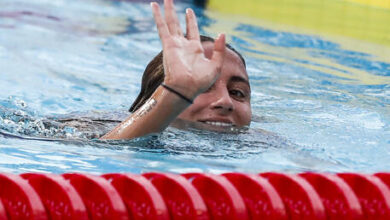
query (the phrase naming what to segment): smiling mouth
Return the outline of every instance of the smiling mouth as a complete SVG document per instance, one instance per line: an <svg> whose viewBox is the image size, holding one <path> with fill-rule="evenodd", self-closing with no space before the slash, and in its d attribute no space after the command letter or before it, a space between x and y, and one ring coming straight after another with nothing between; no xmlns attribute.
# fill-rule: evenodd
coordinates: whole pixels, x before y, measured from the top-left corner
<svg viewBox="0 0 390 220"><path fill-rule="evenodd" d="M233 123L227 122L211 121L199 121L199 122L210 125L220 127L234 127L235 125Z"/></svg>

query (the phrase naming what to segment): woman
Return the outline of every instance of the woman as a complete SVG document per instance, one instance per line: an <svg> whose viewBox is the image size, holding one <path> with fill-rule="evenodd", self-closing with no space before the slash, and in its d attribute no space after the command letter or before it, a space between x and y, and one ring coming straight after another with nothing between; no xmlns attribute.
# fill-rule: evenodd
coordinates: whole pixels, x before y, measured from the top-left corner
<svg viewBox="0 0 390 220"><path fill-rule="evenodd" d="M163 47L163 52L154 59L146 68L143 79L143 89L130 110L134 112L129 117L100 139L130 139L152 133L161 132L176 119L204 124L209 129L218 130L222 128L232 129L249 125L251 118L250 95L250 87L244 61L241 56L232 48L225 45L225 35L221 33L215 41L210 38L200 36L195 15L192 9L186 9L186 37L182 33L178 19L174 9L173 0L164 0L165 18L161 15L159 6L156 2L151 3L152 10ZM153 75L153 72L162 73Z"/></svg>

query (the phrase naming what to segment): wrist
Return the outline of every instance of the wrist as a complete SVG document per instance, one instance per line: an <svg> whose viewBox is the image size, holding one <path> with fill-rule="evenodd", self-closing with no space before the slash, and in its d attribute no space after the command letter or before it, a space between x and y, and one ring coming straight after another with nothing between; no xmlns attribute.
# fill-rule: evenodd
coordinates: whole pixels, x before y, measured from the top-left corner
<svg viewBox="0 0 390 220"><path fill-rule="evenodd" d="M165 103L165 105L170 106L174 106L174 110L172 109L171 111L182 111L186 108L191 105L189 102L182 98L178 95L172 92L160 85L155 91L152 95L151 98L156 100L159 103Z"/></svg>
<svg viewBox="0 0 390 220"><path fill-rule="evenodd" d="M193 100L187 97L178 91L173 88L169 87L171 86L166 85L163 83L160 85L165 89L181 98L181 99L185 101L189 104L193 104Z"/></svg>
<svg viewBox="0 0 390 220"><path fill-rule="evenodd" d="M168 80L164 80L163 84L179 93L188 99L193 101L200 93L199 91L194 88L196 88L195 83L178 83L172 82Z"/></svg>

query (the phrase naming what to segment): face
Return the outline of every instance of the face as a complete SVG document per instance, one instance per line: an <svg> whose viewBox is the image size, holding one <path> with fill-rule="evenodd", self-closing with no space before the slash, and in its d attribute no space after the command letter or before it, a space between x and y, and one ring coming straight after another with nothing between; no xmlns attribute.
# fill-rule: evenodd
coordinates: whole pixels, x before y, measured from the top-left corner
<svg viewBox="0 0 390 220"><path fill-rule="evenodd" d="M220 76L212 87L207 91L200 95L194 100L193 104L180 114L178 118L188 121L204 123L206 125L212 128L227 127L241 127L250 124L251 116L250 96L251 92L247 73L243 63L237 54L226 47L226 52ZM202 44L204 48L206 57L210 59L212 55L213 47L213 42L203 42Z"/></svg>

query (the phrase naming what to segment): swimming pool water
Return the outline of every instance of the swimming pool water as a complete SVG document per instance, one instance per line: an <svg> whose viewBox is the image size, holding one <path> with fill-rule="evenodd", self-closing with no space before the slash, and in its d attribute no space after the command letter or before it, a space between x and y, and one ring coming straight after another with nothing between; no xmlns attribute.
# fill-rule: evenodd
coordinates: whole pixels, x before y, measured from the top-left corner
<svg viewBox="0 0 390 220"><path fill-rule="evenodd" d="M0 171L16 173L29 172L48 172L59 173L77 171L97 173L162 171L179 172L202 171L218 173L228 171L259 172L274 170L281 171L302 171L306 170L335 172L348 171L373 172L390 170L390 47L336 35L319 34L313 31L282 25L265 20L226 15L207 9L196 8L201 33L214 36L221 32L227 33L228 41L246 58L252 89L252 106L254 115L250 131L232 135L197 130L187 131L171 128L161 134L145 137L130 141L117 141L105 142L87 139L95 135L99 135L113 124L81 131L73 126L59 127L49 125L54 119L79 117L86 119L93 118L119 120L127 115L127 110L139 91L142 73L149 60L159 52L161 47L148 4L101 0L65 1L50 1L44 0L27 1L2 0L0 7L0 131L28 139L12 138L0 134ZM185 2L177 4L180 18L184 25L184 9L193 5Z"/></svg>

